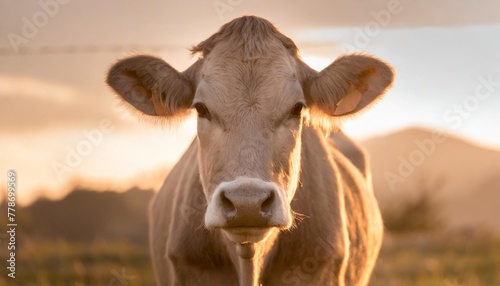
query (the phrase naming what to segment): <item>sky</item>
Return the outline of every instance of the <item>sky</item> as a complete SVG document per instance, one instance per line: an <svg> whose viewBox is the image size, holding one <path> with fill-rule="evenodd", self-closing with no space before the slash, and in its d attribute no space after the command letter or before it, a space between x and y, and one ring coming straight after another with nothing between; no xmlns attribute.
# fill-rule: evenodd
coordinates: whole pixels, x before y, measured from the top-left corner
<svg viewBox="0 0 500 286"><path fill-rule="evenodd" d="M192 117L179 126L160 126L138 117L124 106L104 83L107 68L118 59L134 53L145 53L158 55L182 72L197 59L189 54L188 49L212 34L223 24L238 16L252 14L266 18L297 43L302 57L313 68L321 70L341 54L348 52L361 52L377 56L393 66L397 74L394 86L376 106L344 123L345 132L360 140L413 126L444 130L486 147L500 148L500 16L500 1L435 0L313 1L288 0L142 1L123 0L97 1L46 0L32 1L0 0L0 190L5 189L7 171L13 169L18 173L18 200L26 205L40 195L57 198L65 194L74 184L91 183L106 187L120 188L133 184L156 187L169 166L173 165L195 136L196 120Z"/></svg>

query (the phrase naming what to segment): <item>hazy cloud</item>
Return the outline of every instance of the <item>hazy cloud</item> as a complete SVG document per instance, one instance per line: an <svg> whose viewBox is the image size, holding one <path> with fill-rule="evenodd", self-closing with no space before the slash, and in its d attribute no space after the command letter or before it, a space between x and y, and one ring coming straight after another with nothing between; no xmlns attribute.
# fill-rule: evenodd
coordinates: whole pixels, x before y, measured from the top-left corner
<svg viewBox="0 0 500 286"><path fill-rule="evenodd" d="M115 115L109 111L109 108L105 108L89 101L85 101L85 97L73 87L62 84L49 82L43 80L26 77L4 76L0 76L0 132L16 133L30 131L38 131L45 128L53 128L76 127L94 124L104 117L111 117Z"/></svg>
<svg viewBox="0 0 500 286"><path fill-rule="evenodd" d="M69 103L76 99L77 91L72 87L57 83L50 83L45 81L27 77L5 76L0 75L0 97L9 97L15 95L16 97L28 100L31 99L36 99L54 101L60 103Z"/></svg>

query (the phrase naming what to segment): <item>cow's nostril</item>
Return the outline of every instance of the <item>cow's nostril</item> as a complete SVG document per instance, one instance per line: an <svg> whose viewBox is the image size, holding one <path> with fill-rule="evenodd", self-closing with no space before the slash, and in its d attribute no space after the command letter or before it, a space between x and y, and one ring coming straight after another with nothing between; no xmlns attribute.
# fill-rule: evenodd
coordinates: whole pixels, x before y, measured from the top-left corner
<svg viewBox="0 0 500 286"><path fill-rule="evenodd" d="M226 216L234 216L236 212L236 209L234 205L231 201L231 200L227 198L225 193L223 192L221 195L221 202L222 208Z"/></svg>
<svg viewBox="0 0 500 286"><path fill-rule="evenodd" d="M265 216L269 215L271 212L272 208L275 198L274 192L271 191L267 199L262 203L261 208L261 214Z"/></svg>

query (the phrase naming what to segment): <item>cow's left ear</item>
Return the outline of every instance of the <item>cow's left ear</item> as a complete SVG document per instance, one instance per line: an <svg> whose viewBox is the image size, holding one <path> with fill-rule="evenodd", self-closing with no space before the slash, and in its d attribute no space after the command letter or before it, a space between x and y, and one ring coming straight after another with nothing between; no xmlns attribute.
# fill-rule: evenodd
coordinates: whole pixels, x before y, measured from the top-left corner
<svg viewBox="0 0 500 286"><path fill-rule="evenodd" d="M349 115L358 112L380 98L392 83L394 76L393 70L389 65L378 59L370 56L364 55L354 54L340 57L323 70L308 79L308 86L306 96L310 106L314 109L316 109L327 115L336 117Z"/></svg>

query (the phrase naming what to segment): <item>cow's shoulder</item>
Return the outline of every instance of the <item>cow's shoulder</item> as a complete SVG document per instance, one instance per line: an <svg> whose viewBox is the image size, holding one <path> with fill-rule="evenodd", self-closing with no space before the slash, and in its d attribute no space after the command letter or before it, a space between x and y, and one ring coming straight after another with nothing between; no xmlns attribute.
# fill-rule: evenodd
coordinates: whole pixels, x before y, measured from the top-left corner
<svg viewBox="0 0 500 286"><path fill-rule="evenodd" d="M383 226L375 197L373 191L369 161L366 151L359 145L342 133L339 132L329 136L331 151L332 156L339 171L343 190L347 223L347 229L350 243L349 254L349 261L346 272L346 285L352 285L354 281L361 281L360 284L365 285L369 278L369 273L360 271L360 269L370 269L373 267L382 238Z"/></svg>

